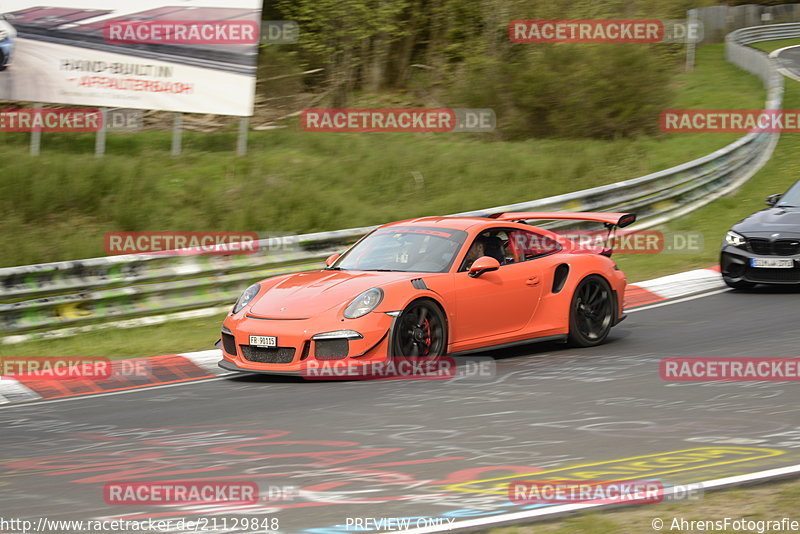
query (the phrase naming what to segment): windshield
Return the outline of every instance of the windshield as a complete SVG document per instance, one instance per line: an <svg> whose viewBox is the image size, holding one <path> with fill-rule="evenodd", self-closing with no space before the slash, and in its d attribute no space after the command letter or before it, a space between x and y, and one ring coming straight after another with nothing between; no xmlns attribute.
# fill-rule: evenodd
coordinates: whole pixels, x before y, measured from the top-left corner
<svg viewBox="0 0 800 534"><path fill-rule="evenodd" d="M418 227L390 227L376 230L358 243L341 257L331 268L343 270L416 272L437 273L446 272L453 263L467 236L466 232L459 230Z"/></svg>
<svg viewBox="0 0 800 534"><path fill-rule="evenodd" d="M789 190L780 200L777 205L780 207L800 207L800 180L789 189Z"/></svg>

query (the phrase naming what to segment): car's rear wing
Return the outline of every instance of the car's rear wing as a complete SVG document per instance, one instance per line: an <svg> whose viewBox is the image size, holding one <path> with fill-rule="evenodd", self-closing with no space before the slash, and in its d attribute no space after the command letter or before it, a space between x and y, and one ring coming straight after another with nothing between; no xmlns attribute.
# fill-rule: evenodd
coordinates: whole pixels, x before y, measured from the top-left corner
<svg viewBox="0 0 800 534"><path fill-rule="evenodd" d="M605 224L610 227L624 228L634 223L637 217L634 213L580 212L506 212L489 215L489 218L506 221L549 220L571 220L600 222Z"/></svg>
<svg viewBox="0 0 800 534"><path fill-rule="evenodd" d="M603 248L599 253L606 256L610 257L613 253L615 233L617 229L626 227L634 223L637 217L634 213L577 212L508 212L489 215L489 218L504 221L554 220L569 220L599 222L604 224L608 232L605 239L605 244Z"/></svg>

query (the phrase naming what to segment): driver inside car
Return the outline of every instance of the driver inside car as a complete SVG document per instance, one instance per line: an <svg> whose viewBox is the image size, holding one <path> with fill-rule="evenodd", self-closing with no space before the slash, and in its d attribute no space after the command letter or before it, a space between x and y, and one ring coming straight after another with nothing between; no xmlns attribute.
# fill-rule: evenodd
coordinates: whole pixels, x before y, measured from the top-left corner
<svg viewBox="0 0 800 534"><path fill-rule="evenodd" d="M468 270L477 259L485 255L485 248L483 239L480 236L472 245L466 255L464 262L464 269Z"/></svg>

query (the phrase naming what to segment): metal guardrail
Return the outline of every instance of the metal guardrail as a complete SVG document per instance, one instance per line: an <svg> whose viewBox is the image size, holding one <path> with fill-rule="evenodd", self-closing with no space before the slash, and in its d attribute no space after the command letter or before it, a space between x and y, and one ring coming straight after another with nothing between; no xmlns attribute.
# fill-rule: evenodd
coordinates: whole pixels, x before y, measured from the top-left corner
<svg viewBox="0 0 800 534"><path fill-rule="evenodd" d="M347 246L374 227L350 229L261 240L258 255L190 256L135 255L107 257L0 269L0 331L3 335L24 333L28 335L6 337L4 341L46 337L45 332L72 327L189 310L205 309L233 302L248 284L266 277L320 267L326 256ZM503 211L636 211L639 215L639 228L652 227L694 210L737 188L763 166L777 142L778 133L751 133L712 154L672 168L633 179L562 195L455 215L472 215ZM726 41L726 56L729 61L761 78L768 92L766 109L779 109L782 103L783 79L767 55L745 45L756 41L800 36L800 23L741 29L730 34Z"/></svg>

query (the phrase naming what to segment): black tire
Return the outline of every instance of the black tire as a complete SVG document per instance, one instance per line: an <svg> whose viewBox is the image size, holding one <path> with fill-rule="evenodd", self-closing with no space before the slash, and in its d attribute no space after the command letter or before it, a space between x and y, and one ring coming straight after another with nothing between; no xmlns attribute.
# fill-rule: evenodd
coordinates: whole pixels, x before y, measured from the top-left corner
<svg viewBox="0 0 800 534"><path fill-rule="evenodd" d="M570 321L569 343L574 346L581 347L589 347L602 344L606 339L614 323L615 306L613 293L609 284L603 277L596 275L590 275L582 280L578 285L572 297L570 309Z"/></svg>
<svg viewBox="0 0 800 534"><path fill-rule="evenodd" d="M392 333L390 356L397 358L437 358L442 357L446 354L447 346L447 326L445 316L439 306L429 299L420 299L409 304L398 317Z"/></svg>
<svg viewBox="0 0 800 534"><path fill-rule="evenodd" d="M726 285L733 289L740 290L753 289L757 284L747 281L742 280L738 281L734 281L726 277L722 277Z"/></svg>

